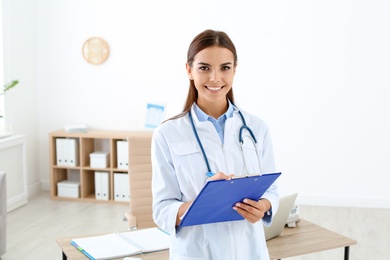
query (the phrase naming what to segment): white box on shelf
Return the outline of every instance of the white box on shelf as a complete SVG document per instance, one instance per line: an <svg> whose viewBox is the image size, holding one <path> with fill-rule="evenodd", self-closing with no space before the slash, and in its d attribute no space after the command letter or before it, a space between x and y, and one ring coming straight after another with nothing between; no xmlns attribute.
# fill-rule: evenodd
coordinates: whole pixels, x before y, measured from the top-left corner
<svg viewBox="0 0 390 260"><path fill-rule="evenodd" d="M109 154L110 153L98 151L100 152L94 152L90 154L90 164L91 168L107 168L108 166L109 158Z"/></svg>
<svg viewBox="0 0 390 260"><path fill-rule="evenodd" d="M79 198L80 196L80 184L81 183L72 181L66 180L57 183L58 192L58 196L60 197Z"/></svg>

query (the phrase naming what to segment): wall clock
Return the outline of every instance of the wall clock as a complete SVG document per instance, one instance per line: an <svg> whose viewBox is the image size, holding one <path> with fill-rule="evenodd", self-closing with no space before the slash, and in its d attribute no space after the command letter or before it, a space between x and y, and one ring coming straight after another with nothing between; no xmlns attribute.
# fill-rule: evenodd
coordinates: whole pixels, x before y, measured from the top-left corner
<svg viewBox="0 0 390 260"><path fill-rule="evenodd" d="M85 60L91 64L95 64L96 65L101 64L105 62L109 55L109 47L107 42L103 39L99 37L94 37L87 39L83 46L82 51L83 56Z"/></svg>

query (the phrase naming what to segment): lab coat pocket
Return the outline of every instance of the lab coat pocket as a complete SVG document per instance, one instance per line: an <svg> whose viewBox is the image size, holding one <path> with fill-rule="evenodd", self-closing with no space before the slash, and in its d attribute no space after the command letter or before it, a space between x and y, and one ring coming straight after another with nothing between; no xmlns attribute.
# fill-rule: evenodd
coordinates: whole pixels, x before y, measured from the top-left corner
<svg viewBox="0 0 390 260"><path fill-rule="evenodd" d="M171 144L172 156L173 162L175 166L177 175L182 175L184 172L187 177L189 172L193 173L197 173L201 170L204 174L207 170L201 150L196 141L184 141L183 142L175 143Z"/></svg>
<svg viewBox="0 0 390 260"><path fill-rule="evenodd" d="M200 149L197 142L193 141L182 141L184 142L172 143L171 146L173 153L177 154L178 155L185 155L192 154L200 152Z"/></svg>

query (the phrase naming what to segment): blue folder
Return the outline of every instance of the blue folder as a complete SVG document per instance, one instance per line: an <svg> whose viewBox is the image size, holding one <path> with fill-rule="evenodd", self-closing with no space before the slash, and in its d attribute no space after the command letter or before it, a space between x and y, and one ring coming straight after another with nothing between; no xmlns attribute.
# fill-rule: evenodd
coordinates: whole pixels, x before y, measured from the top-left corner
<svg viewBox="0 0 390 260"><path fill-rule="evenodd" d="M233 209L234 204L241 201L246 198L254 200L259 200L264 193L281 174L282 173L273 173L269 174L235 178L230 180L224 180L208 181L189 208L181 221L180 227L220 222L242 220L245 219Z"/></svg>

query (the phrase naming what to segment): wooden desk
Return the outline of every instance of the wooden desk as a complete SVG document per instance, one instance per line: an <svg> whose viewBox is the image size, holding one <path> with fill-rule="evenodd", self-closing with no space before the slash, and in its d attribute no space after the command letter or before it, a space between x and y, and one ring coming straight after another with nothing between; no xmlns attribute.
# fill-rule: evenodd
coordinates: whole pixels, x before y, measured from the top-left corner
<svg viewBox="0 0 390 260"><path fill-rule="evenodd" d="M349 246L357 244L358 243L354 240L309 222L301 219L296 228L290 228L286 227L278 237L267 241L267 245L271 260L278 259L302 255L333 249L344 247L344 260L349 260Z"/></svg>
<svg viewBox="0 0 390 260"><path fill-rule="evenodd" d="M349 246L354 245L358 242L354 240L336 233L304 220L301 220L295 228L290 228L286 227L283 231L281 235L273 239L268 240L267 244L271 260L279 259L296 256L344 247L344 258L345 260L349 259ZM63 253L63 260L69 259L72 260L84 260L88 258L69 243L74 237L71 238L58 238L57 242L61 248ZM169 252L166 250L152 253L136 255L131 257L137 257L143 260L156 260L169 259Z"/></svg>

